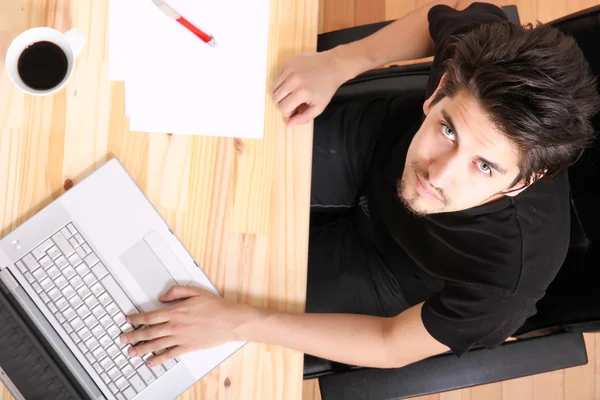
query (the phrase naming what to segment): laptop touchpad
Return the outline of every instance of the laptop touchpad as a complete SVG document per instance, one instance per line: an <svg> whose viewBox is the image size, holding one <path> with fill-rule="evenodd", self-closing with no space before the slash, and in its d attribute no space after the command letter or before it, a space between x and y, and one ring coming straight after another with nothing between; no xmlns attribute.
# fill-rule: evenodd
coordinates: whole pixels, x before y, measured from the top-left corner
<svg viewBox="0 0 600 400"><path fill-rule="evenodd" d="M131 247L120 256L120 260L134 278L139 286L145 293L154 305L161 308L166 306L158 300L158 297L172 286L177 284L169 272L161 262L146 242L143 239Z"/></svg>

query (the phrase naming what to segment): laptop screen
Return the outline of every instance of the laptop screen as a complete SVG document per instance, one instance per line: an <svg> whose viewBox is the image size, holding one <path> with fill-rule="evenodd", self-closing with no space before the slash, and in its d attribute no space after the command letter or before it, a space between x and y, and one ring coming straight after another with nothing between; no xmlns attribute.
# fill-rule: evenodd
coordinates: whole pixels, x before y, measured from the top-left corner
<svg viewBox="0 0 600 400"><path fill-rule="evenodd" d="M15 302L11 302L6 288L0 280L0 367L21 394L26 399L79 399L86 398L85 393L79 393L63 372L32 327L28 325L22 315L18 311L18 306Z"/></svg>

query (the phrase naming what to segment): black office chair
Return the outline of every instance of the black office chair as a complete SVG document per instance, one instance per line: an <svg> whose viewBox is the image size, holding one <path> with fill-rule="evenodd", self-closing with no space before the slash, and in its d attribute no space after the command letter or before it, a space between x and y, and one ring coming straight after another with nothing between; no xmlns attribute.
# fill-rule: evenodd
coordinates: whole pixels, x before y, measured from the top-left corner
<svg viewBox="0 0 600 400"><path fill-rule="evenodd" d="M571 187L571 241L566 261L544 297L537 304L538 312L525 323L514 335L518 340L506 343L492 351L480 348L470 351L459 359L449 352L396 369L359 368L331 362L307 355L305 359L304 379L318 378L323 400L384 399L406 398L479 385L587 364L587 355L582 333L600 331L600 245L600 211L595 209L600 202L600 148L592 147L568 170ZM367 72L344 84L334 96L333 103L383 94L406 96L420 102L424 102L424 94L431 63L424 63L416 65L391 67ZM596 74L600 74L600 7L594 7L549 23L559 29L575 37ZM385 22L323 34L318 37L318 50L322 51L365 37L389 23ZM516 6L503 7L512 21L519 22ZM596 129L600 128L600 114L593 119Z"/></svg>

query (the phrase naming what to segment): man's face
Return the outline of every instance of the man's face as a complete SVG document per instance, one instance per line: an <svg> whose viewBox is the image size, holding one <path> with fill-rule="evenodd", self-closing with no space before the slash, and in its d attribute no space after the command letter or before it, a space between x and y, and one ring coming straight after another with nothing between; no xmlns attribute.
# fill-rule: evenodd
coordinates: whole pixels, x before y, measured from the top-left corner
<svg viewBox="0 0 600 400"><path fill-rule="evenodd" d="M403 177L398 183L398 194L403 203L413 212L419 215L463 210L485 203L493 201L503 196L500 192L512 189L511 185L519 173L518 163L519 159L517 147L508 140L505 135L495 128L477 102L470 96L462 91L451 98L445 97L430 109L427 101L424 106L424 112L428 115L409 146ZM519 189L520 184L514 186Z"/></svg>

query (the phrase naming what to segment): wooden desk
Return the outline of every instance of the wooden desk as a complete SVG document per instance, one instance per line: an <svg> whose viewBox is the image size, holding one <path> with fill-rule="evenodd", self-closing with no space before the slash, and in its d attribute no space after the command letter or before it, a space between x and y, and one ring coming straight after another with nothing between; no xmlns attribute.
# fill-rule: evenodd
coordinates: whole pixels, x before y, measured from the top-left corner
<svg viewBox="0 0 600 400"><path fill-rule="evenodd" d="M6 234L64 192L65 182L72 180L75 184L114 155L119 159L226 298L276 310L303 311L305 298L312 133L311 125L287 131L281 116L268 96L264 140L240 140L219 138L174 136L130 132L124 110L124 84L109 81L107 70L108 0L13 0L0 2L0 216L0 237ZM303 358L302 354L274 346L249 344L183 395L182 399L301 399ZM11 40L22 31L35 26L48 26L61 30L77 27L88 33L88 42L80 56L73 78L68 87L52 97L36 98L23 95L10 84L4 69L4 55ZM318 0L272 1L267 81L272 82L281 64L291 57L316 48ZM8 392L0 387L0 400L10 399Z"/></svg>

